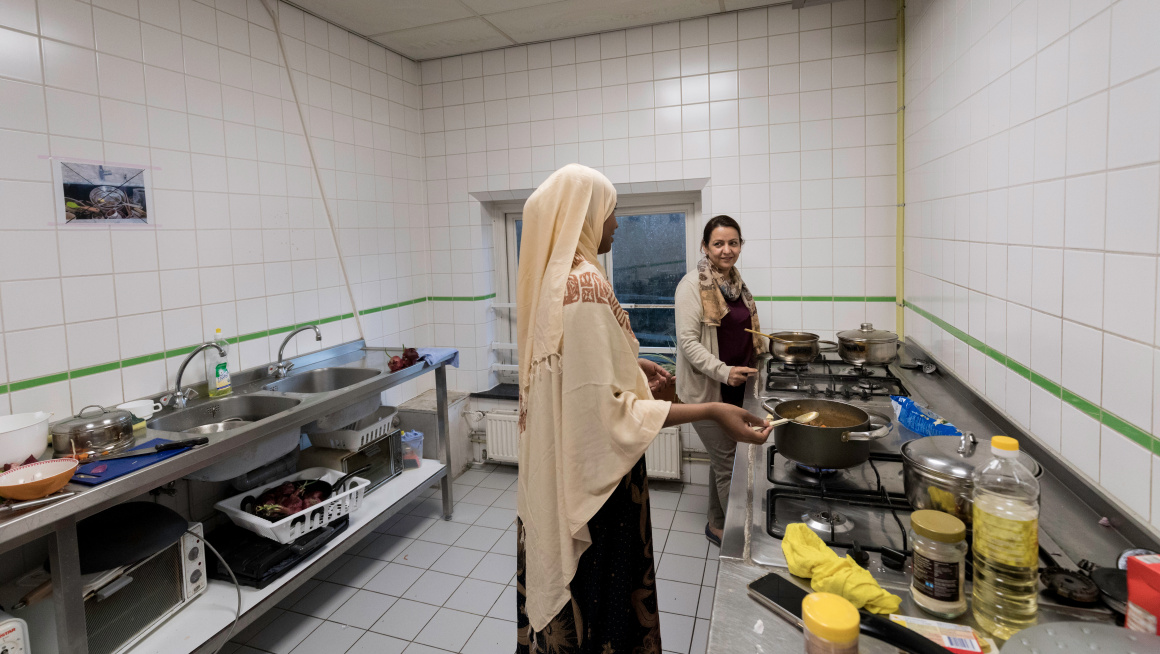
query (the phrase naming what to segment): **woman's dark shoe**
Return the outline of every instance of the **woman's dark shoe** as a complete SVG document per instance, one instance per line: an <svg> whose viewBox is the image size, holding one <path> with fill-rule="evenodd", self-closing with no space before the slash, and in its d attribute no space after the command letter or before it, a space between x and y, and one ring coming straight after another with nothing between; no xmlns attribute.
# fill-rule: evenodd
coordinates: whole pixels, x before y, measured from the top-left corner
<svg viewBox="0 0 1160 654"><path fill-rule="evenodd" d="M709 524L706 524L705 530L705 534L708 541L713 544L719 547L721 546L721 539L713 533L711 529Z"/></svg>

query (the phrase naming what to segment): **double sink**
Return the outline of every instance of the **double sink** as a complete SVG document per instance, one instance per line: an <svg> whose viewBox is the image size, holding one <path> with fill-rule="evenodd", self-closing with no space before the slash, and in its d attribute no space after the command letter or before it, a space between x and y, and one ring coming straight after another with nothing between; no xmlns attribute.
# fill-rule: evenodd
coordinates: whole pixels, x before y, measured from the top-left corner
<svg viewBox="0 0 1160 654"><path fill-rule="evenodd" d="M297 406L302 400L288 397L251 394L242 394L204 402L195 406L155 418L147 422L147 428L172 432L185 432L232 421L256 422ZM336 391L356 384L381 374L379 370L353 368L330 367L301 372L262 386L261 390L281 393L314 394Z"/></svg>
<svg viewBox="0 0 1160 654"><path fill-rule="evenodd" d="M212 441L228 437L230 432L293 409L310 398L274 394L316 395L341 390L381 375L383 371L370 368L325 367L293 374L250 390L260 382L243 385L230 396L206 399L183 409L163 413L146 422L146 426L152 430L181 433L183 439L195 434L209 435ZM198 471L189 477L206 481L222 481L236 477L288 453L297 447L301 431L328 431L349 424L351 415L379 405L378 393L346 406L304 425L293 425L249 444L231 458ZM177 436L168 440L180 440Z"/></svg>

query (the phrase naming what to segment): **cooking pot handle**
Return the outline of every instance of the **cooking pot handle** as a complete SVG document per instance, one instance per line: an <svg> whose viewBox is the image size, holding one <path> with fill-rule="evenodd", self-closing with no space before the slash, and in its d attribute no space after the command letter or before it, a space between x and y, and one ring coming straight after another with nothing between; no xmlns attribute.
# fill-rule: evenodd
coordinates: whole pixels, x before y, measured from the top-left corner
<svg viewBox="0 0 1160 654"><path fill-rule="evenodd" d="M783 401L777 398L776 398L770 398L761 402L762 408L766 410L770 415L778 416L778 415L774 407L770 405L770 401L779 404Z"/></svg>
<svg viewBox="0 0 1160 654"><path fill-rule="evenodd" d="M79 418L83 418L85 411L89 409L94 408L100 409L101 414L105 413L107 410L100 405L88 405L80 410L75 417Z"/></svg>
<svg viewBox="0 0 1160 654"><path fill-rule="evenodd" d="M893 421L888 417L879 413L867 411L868 415L881 421L883 425L870 431L856 432L844 432L842 435L842 442L857 441L867 441L880 439L893 432ZM875 426L872 419L870 425Z"/></svg>
<svg viewBox="0 0 1160 654"><path fill-rule="evenodd" d="M836 342L827 340L818 340L819 348L819 352L826 352L835 351L838 349L838 345ZM828 347L822 347L822 345L826 345Z"/></svg>

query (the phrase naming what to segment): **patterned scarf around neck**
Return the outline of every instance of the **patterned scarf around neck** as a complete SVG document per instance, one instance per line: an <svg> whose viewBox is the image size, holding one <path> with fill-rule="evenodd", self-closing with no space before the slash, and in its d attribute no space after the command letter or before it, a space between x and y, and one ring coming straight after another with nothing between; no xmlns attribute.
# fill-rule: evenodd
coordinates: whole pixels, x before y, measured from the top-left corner
<svg viewBox="0 0 1160 654"><path fill-rule="evenodd" d="M730 311L726 301L735 302L740 296L751 313L752 330L761 332L757 310L753 297L735 266L730 269L727 275L718 270L706 257L702 257L697 265L699 284L699 290L703 311L703 321L707 326L720 327L721 319ZM754 352L759 355L767 351L766 338L753 333Z"/></svg>

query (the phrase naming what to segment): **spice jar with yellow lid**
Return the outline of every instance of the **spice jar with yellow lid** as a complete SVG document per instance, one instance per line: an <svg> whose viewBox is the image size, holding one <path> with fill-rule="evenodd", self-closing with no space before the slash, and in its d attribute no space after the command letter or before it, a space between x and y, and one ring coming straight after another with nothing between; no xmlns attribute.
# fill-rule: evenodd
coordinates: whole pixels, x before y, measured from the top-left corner
<svg viewBox="0 0 1160 654"><path fill-rule="evenodd" d="M965 584L966 528L964 522L949 513L931 510L917 510L910 515L913 549L913 570L911 587L912 598L919 607L936 616L947 618L957 617L966 611L967 605L964 589Z"/></svg>
<svg viewBox="0 0 1160 654"><path fill-rule="evenodd" d="M839 595L821 592L814 592L805 597L802 602L802 620L804 628L805 650L806 654L857 654L860 625L860 617L857 609L847 600Z"/></svg>

